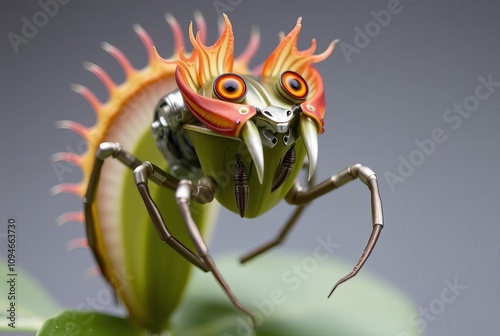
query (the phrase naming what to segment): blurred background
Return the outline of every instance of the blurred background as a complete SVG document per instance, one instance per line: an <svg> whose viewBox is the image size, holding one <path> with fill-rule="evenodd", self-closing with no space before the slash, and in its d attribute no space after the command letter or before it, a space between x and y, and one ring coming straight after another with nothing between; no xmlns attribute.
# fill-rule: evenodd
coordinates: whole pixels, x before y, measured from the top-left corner
<svg viewBox="0 0 500 336"><path fill-rule="evenodd" d="M261 45L251 65L258 66L277 45L279 31L290 32L299 16L304 20L298 47L307 48L314 37L321 52L334 39L342 40L331 57L317 66L324 79L327 99L326 131L320 138L319 181L358 161L377 172L383 201L386 225L375 251L364 269L406 294L415 302L416 310L407 323L418 323L425 335L497 335L500 331L500 217L498 189L500 106L500 4L490 0L438 1L424 0L356 1L266 1L232 0L196 1L59 1L57 9L46 9L42 2L0 2L1 65L0 180L0 255L6 256L7 218L17 219L17 263L37 278L64 307L79 307L106 287L101 278L85 279L84 271L95 263L88 249L66 250L66 241L84 236L83 225L72 223L57 228L54 221L62 212L81 210L80 200L71 195L49 196L51 186L80 181L79 169L61 170L50 161L51 154L63 151L83 152L80 136L54 127L55 121L70 119L86 125L94 124L94 116L87 102L69 89L69 83L80 83L92 89L102 101L108 99L102 83L82 67L83 60L103 66L118 84L125 77L117 62L98 46L104 40L120 48L137 68L145 66L146 54L131 26L137 22L150 33L161 55L172 55L173 37L163 15L167 11L176 17L185 33L196 9L202 12L207 22L209 45L217 39L217 16L226 11L234 27L236 54L245 48L252 25L260 26ZM312 254L320 238L337 243L333 257L354 265L361 254L370 231L369 194L361 182L353 182L312 204L281 250ZM215 256L230 253L235 257L273 237L293 208L283 204L260 218L248 221L223 209L211 243ZM35 22L34 30L24 27ZM102 308L109 311L117 309L111 306Z"/></svg>

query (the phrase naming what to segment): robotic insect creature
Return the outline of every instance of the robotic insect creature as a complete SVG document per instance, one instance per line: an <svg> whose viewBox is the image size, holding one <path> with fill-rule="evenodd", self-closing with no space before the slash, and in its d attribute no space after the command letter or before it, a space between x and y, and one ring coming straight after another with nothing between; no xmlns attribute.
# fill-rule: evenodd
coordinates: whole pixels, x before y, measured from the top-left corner
<svg viewBox="0 0 500 336"><path fill-rule="evenodd" d="M77 132L87 140L89 150L82 156L66 153L57 154L54 159L71 161L81 166L84 178L80 184L56 186L56 192L70 192L83 196L84 214L65 214L61 220L80 219L86 223L88 245L92 248L101 270L135 320L152 330L161 330L167 324L161 317L164 302L178 300L183 287L174 288L168 297L161 297L162 284L173 277L188 277L185 259L205 272L211 272L236 308L253 318L232 292L212 259L204 239L205 228L213 220L212 211L214 200L242 217L252 218L263 214L284 199L297 207L277 237L241 258L242 263L281 243L297 221L307 204L354 179L360 179L370 189L373 229L363 254L351 273L337 282L330 293L340 284L356 275L368 258L383 227L382 208L375 173L367 167L355 164L319 184L303 189L297 178L302 169L306 169L309 180L314 176L318 158L318 134L323 133L325 101L322 79L313 64L324 60L333 52L335 41L321 54L315 54L315 40L309 49L300 51L296 48L301 25L301 19L287 36L282 34L279 44L261 66L252 71L248 69L249 62L258 47L258 30L253 31L248 46L241 56L234 58L232 27L226 15L220 27L220 38L211 46L204 45L206 30L202 15L196 14L195 20L200 32L194 37L192 23L189 28L189 38L194 50L186 54L180 27L171 15L166 17L174 33L175 43L174 55L167 59L161 58L154 49L152 40L140 26L134 27L148 53L148 66L137 71L118 49L106 43L102 47L120 63L127 77L123 84L117 86L105 72L95 64L85 63L85 67L100 78L110 93L109 101L102 103L85 87L76 84L73 88L89 101L96 113L97 123L89 129L73 121L60 121L60 126ZM161 167L138 157L149 159L161 157L167 162ZM137 283L146 284L149 292L143 293ZM157 234L171 248L167 248L157 238Z"/></svg>

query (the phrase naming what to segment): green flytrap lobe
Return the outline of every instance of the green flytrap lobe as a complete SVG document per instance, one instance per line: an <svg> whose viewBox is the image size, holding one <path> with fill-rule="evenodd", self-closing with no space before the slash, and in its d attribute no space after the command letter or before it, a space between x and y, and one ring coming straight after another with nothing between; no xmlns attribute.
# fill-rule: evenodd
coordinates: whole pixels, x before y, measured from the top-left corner
<svg viewBox="0 0 500 336"><path fill-rule="evenodd" d="M159 237L149 217L146 208L137 206L141 201L136 189L133 179L128 176L123 180L123 194L128 196L122 198L120 219L124 226L122 233L123 243L123 251L125 258L125 275L128 279L123 290L129 292L134 301L127 309L135 311L131 318L136 320L140 325L147 326L154 331L160 331L168 328L170 316L181 301L192 270L192 265L175 251L167 246ZM158 204L163 204L163 210L168 214L165 218L168 224L182 222L182 216L176 204L174 191L150 184L150 193ZM209 235L217 205L212 203L204 205L192 203L193 216L204 235ZM145 134L134 152L140 157L150 157L152 162L162 162L162 158L158 152L151 150L153 141L150 134ZM186 230L180 225L170 225L171 233L187 247L195 250Z"/></svg>
<svg viewBox="0 0 500 336"><path fill-rule="evenodd" d="M240 335L252 319L260 335L324 335L338 332L342 335L388 335L383 325L397 314L389 307L387 316L371 305L395 301L406 307L397 295L375 283L360 281L368 290L361 295L360 288L343 291L328 304L324 297L333 280L340 277L338 270L347 273L342 266L315 261L319 268L307 277L317 277L315 284L329 282L328 286L312 286L310 282L290 276L289 270L280 268L292 259L271 257L243 268L226 261L220 264L210 254L206 242L215 221L215 213L219 204L242 217L255 218L270 210L284 200L296 207L277 239L256 249L246 261L279 244L294 226L304 208L314 200L356 178L370 187L373 231L362 257L346 280L357 274L373 249L383 226L382 209L376 177L372 170L359 164L352 165L316 186L312 180L318 161L318 134L322 134L326 106L322 78L313 65L326 59L333 52L334 42L322 53L315 55L316 41L308 49L299 51L297 45L301 24L300 17L290 33L283 37L260 68L253 70L247 67L258 46L258 31L254 30L247 49L237 58L234 54L234 38L231 23L225 14L217 42L211 46L205 46L206 24L198 12L194 19L201 32L195 36L192 23L189 27L189 38L193 51L186 55L180 26L170 14L166 19L174 32L175 48L173 55L165 59L158 55L151 38L145 30L136 25L135 30L146 49L149 64L137 71L119 49L104 42L102 46L122 67L126 75L125 82L117 86L101 67L86 64L86 68L102 80L109 91L109 101L101 103L90 90L82 86L74 86L75 91L88 100L96 113L96 124L87 128L76 122L62 122L59 126L73 130L85 138L89 150L78 158L63 153L53 158L71 160L82 168L84 179L78 184L56 186L54 190L73 193L83 198L87 240L102 273L127 311L127 319L92 312L64 313L48 321L40 331L40 335L64 334L69 318L73 318L82 332L89 330L103 334L142 334L146 333L178 335ZM268 312L252 309L261 295L271 295L266 303ZM310 188L301 188L299 176L306 169ZM195 271L193 284L187 289L193 265L210 275ZM245 335L256 334L252 325ZM345 320L339 320L331 316L343 316Z"/></svg>

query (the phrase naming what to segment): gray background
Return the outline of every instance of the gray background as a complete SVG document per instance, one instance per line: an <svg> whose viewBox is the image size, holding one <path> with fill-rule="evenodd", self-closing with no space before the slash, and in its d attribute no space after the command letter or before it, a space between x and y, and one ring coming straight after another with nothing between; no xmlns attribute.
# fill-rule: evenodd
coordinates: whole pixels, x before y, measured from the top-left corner
<svg viewBox="0 0 500 336"><path fill-rule="evenodd" d="M320 137L319 178L325 178L350 164L361 162L378 172L385 210L386 226L375 252L363 271L373 273L412 298L417 308L428 309L439 300L447 280L466 286L452 303L446 303L443 310L432 315L424 329L426 335L497 335L500 330L500 229L498 159L500 96L500 86L454 129L443 117L454 104L470 103L480 76L500 82L500 20L500 6L493 1L460 1L402 0L397 14L350 58L338 47L332 57L317 66L325 81L328 105L325 134ZM2 1L0 5L1 62L0 185L0 233L5 234L8 215L18 220L18 263L30 271L64 306L75 307L100 291L104 285L101 279L84 280L83 271L94 262L86 249L66 253L64 245L67 240L83 235L83 227L77 224L55 227L54 220L62 212L81 209L79 201L72 195L49 196L48 189L59 182L49 158L51 154L70 148L78 152L80 138L70 132L53 128L55 120L70 119L89 125L93 124L93 114L85 101L69 90L68 83L76 82L91 87L103 101L106 95L101 83L80 66L83 61L92 61L106 69L118 83L125 78L116 62L98 47L105 40L120 48L138 68L147 61L142 46L132 30L132 23L139 23L152 35L162 55L171 55L172 36L162 14L167 11L175 15L185 31L195 9L201 10L207 20L210 42L215 41L217 11L212 1L73 1L60 6L59 12L15 53L7 37L9 31L20 35L24 17L30 18L42 8L37 2ZM262 33L261 46L253 64L258 65L276 45L278 32L292 29L298 16L304 17L299 47L305 48L312 37L317 38L319 51L335 38L355 47L356 27L364 30L374 19L370 12L387 9L388 1L223 1L234 5L227 11L233 24L237 51L243 51L252 24L259 25ZM317 244L316 238L331 235L340 246L334 256L353 264L359 257L369 232L367 192L360 182L353 183L315 202L282 249L310 253ZM275 233L291 208L283 204L258 220L244 220L223 210L212 243L216 255L228 251L244 252ZM391 187L384 175L390 172L398 174L399 156L408 159L417 148L415 140L429 139L435 128L441 128L446 138L401 182ZM79 181L80 175L77 169L62 176L62 182ZM5 241L2 237L0 253L6 254Z"/></svg>

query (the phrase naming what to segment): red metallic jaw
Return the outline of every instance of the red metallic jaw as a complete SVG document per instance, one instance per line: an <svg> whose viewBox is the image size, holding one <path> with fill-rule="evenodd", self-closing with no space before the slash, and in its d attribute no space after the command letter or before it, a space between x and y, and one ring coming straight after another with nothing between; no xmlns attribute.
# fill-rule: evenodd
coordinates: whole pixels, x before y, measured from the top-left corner
<svg viewBox="0 0 500 336"><path fill-rule="evenodd" d="M219 134L234 137L238 137L244 124L256 114L256 110L254 106L243 104L233 103L203 96L197 93L186 84L178 68L175 75L177 84L186 104L192 112L195 117L208 128Z"/></svg>
<svg viewBox="0 0 500 336"><path fill-rule="evenodd" d="M321 134L324 132L324 117L326 106L325 96L324 91L323 83L319 74L316 69L312 68L311 67L310 72L311 84L314 85L315 92L314 96L304 102L300 104L301 109L304 114L312 118L316 123L318 129L318 133Z"/></svg>

